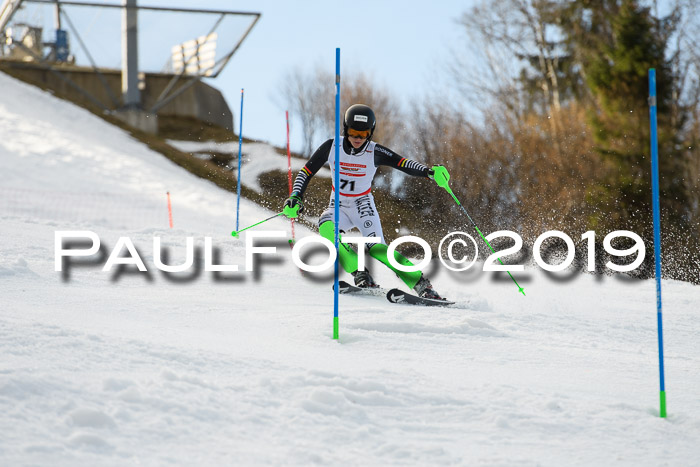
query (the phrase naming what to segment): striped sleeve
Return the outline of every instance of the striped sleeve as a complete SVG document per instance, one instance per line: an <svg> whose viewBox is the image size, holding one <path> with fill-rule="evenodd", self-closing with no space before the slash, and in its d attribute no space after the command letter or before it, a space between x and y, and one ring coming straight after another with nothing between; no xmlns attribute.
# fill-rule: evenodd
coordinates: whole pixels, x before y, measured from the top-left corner
<svg viewBox="0 0 700 467"><path fill-rule="evenodd" d="M419 162L407 159L397 154L391 150L378 144L375 147L375 165L380 166L380 165L392 167L410 175L415 176L428 177L429 168L423 164Z"/></svg>
<svg viewBox="0 0 700 467"><path fill-rule="evenodd" d="M306 164L298 173L293 185L293 192L302 197L311 179L323 166L328 160L333 141L332 139L329 139L317 149Z"/></svg>

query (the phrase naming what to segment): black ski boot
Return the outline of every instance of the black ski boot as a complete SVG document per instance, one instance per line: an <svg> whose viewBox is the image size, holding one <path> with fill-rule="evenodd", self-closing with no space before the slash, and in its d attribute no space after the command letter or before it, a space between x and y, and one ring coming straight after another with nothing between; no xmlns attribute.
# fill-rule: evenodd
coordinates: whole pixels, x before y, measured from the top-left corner
<svg viewBox="0 0 700 467"><path fill-rule="evenodd" d="M365 270L361 271L359 270L352 273L354 278L354 282L357 287L364 288L379 288L379 286L373 279L369 272Z"/></svg>
<svg viewBox="0 0 700 467"><path fill-rule="evenodd" d="M414 287L414 289L418 296L424 298L438 300L447 300L442 297L433 289L432 285L428 279L423 276L422 275L418 282Z"/></svg>

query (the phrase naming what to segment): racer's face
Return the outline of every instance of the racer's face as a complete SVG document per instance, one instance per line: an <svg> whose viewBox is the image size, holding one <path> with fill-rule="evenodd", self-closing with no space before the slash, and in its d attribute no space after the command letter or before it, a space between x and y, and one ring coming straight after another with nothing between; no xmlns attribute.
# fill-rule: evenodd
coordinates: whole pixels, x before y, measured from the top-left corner
<svg viewBox="0 0 700 467"><path fill-rule="evenodd" d="M348 139L353 147L356 149L360 148L362 146L369 136L370 131L360 131L352 129L348 129Z"/></svg>

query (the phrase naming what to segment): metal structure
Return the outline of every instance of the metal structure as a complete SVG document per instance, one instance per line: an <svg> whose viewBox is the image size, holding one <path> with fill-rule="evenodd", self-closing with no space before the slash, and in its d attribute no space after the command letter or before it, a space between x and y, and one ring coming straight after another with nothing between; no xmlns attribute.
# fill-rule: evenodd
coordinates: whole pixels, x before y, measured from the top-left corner
<svg viewBox="0 0 700 467"><path fill-rule="evenodd" d="M137 5L137 0L121 0L122 4L53 0L3 0L0 6L0 32L5 35L5 43L11 46L24 60L36 62L48 67L49 71L75 89L94 104L105 111L126 110L145 110L153 115L204 77L216 78L226 65L259 20L261 14L256 12L159 7ZM205 43L197 43L193 51L184 57L180 66L166 87L149 109L143 109L139 90L138 39L138 11L170 12L218 16L218 20L205 37L213 35L224 18L229 15L253 17L252 21L235 44L220 59L192 74L191 62L201 59L200 50ZM90 52L65 10L63 6L116 9L122 10L122 99L121 104L107 85ZM110 97L111 107L103 104L86 90L82 88L61 71L61 65L71 60L68 44L67 30L62 29L62 24L67 24L92 66L92 71L97 74ZM56 31L55 42L36 44L36 37L41 37L41 29L32 31L28 26L23 37L13 38L13 31L7 28L15 14L26 3L55 5ZM47 46L51 47L51 53L44 55L42 49ZM13 59L17 57L6 56Z"/></svg>
<svg viewBox="0 0 700 467"><path fill-rule="evenodd" d="M202 74L206 76L211 76L215 65L216 44L218 35L215 32L206 36L201 36L197 38L172 47L171 62L173 70L177 73L181 73L184 70L185 75L197 75Z"/></svg>
<svg viewBox="0 0 700 467"><path fill-rule="evenodd" d="M122 91L124 108L131 109L137 109L141 108L141 103L140 92L138 88L138 70L137 11L138 13L136 0L123 0L122 21Z"/></svg>

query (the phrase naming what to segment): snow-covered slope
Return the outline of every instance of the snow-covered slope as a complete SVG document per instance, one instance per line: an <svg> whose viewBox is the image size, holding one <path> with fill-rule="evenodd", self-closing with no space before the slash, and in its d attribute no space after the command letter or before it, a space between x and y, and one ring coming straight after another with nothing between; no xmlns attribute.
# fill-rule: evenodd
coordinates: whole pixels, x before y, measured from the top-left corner
<svg viewBox="0 0 700 467"><path fill-rule="evenodd" d="M555 465L697 465L700 458L700 288L683 283L664 281L666 368L669 418L659 419L655 297L653 282L584 275L558 282L533 269L520 278L528 297L521 296L513 284L484 273L453 275L436 265L431 276L438 291L459 303L448 309L411 308L374 297L341 297L340 341L331 340L333 303L330 281L301 276L284 241L279 242L278 254L258 265L259 273L245 272L244 238L238 241L228 235L235 226L235 196L189 174L90 113L0 74L0 297L0 465L123 465L375 464ZM109 254L121 236L132 239L150 272L102 272L103 261L71 268L68 279L54 269L54 232L87 229L98 234ZM181 276L163 274L153 266L153 237L160 237L173 265L184 261L187 236L201 249L205 237L212 237L221 263L241 265L241 272L217 275L200 269ZM241 227L273 214L242 200ZM376 277L384 286L399 287L397 278L373 264ZM172 195L174 229L168 228L166 191ZM264 229L289 230L288 222L276 218ZM297 226L297 237L312 234Z"/></svg>
<svg viewBox="0 0 700 467"><path fill-rule="evenodd" d="M287 156L280 155L274 147L264 143L248 143L242 146L242 179L244 184L259 192L262 190L258 178L264 173L276 169L287 173L290 162L294 176L305 165L305 160L295 157L288 162ZM168 140L169 144L184 152L189 153L196 157L208 158L207 153L221 153L233 155L232 170L237 171L238 142L192 141ZM315 176L330 178L330 170L325 166Z"/></svg>

